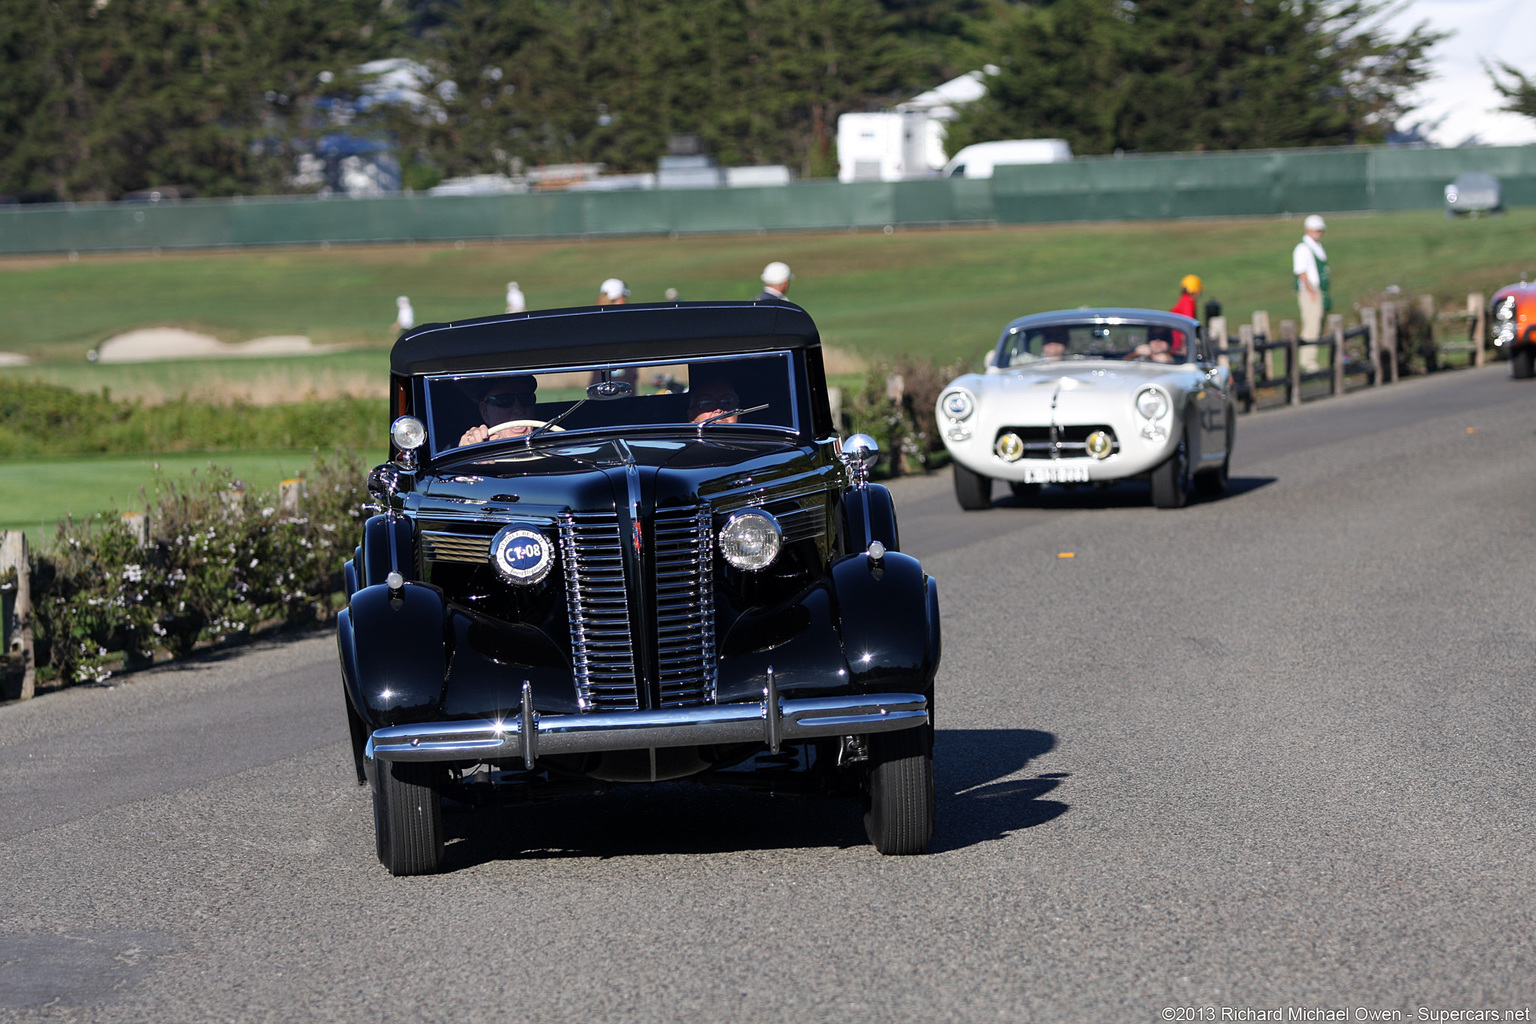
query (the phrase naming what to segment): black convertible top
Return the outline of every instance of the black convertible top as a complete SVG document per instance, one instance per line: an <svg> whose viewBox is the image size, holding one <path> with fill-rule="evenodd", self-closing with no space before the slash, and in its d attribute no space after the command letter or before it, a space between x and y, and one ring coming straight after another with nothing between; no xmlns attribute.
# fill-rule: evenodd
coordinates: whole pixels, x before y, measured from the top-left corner
<svg viewBox="0 0 1536 1024"><path fill-rule="evenodd" d="M657 357L678 359L780 349L820 347L819 333L809 315L798 306L778 301L748 302L723 301L580 307L508 314L447 323L425 324L399 337L391 352L391 372L402 375L583 364Z"/></svg>

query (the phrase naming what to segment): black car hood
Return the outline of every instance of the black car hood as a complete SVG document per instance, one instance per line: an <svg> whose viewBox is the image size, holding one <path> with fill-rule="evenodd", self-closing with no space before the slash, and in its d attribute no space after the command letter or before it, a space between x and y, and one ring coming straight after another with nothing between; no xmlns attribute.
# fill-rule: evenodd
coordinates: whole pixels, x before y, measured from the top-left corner
<svg viewBox="0 0 1536 1024"><path fill-rule="evenodd" d="M529 514L561 509L594 510L611 508L624 498L614 489L633 473L644 493L646 505L657 507L717 499L728 493L772 489L775 484L804 475L817 462L815 446L803 446L790 439L682 436L625 438L590 436L555 442L540 441L529 449L515 443L499 445L481 458L462 458L419 474L407 506L424 515L439 511Z"/></svg>

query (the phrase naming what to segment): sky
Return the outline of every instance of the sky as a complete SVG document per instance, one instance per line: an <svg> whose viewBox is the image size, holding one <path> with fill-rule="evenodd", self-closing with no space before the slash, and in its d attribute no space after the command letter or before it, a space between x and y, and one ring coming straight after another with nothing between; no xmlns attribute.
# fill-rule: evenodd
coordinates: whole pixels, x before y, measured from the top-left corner
<svg viewBox="0 0 1536 1024"><path fill-rule="evenodd" d="M1536 0L1413 0L1387 23L1395 35L1403 35L1421 21L1438 30L1456 32L1430 51L1436 75L1414 95L1423 104L1398 127L1405 128L1416 120L1424 122L1427 138L1442 146L1458 146L1471 139L1490 145L1519 145L1536 143L1536 119L1496 110L1505 102L1495 91L1481 61L1503 61L1521 70L1529 78L1536 78Z"/></svg>

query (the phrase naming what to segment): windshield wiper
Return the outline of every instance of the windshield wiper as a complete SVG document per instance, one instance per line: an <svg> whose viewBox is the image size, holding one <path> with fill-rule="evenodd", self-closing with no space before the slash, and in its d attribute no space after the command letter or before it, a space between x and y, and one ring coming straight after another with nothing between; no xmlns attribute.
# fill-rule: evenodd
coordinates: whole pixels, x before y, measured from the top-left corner
<svg viewBox="0 0 1536 1024"><path fill-rule="evenodd" d="M704 427L726 418L748 414L769 408L769 402L748 408L739 408L719 413L697 423L699 436L702 437Z"/></svg>

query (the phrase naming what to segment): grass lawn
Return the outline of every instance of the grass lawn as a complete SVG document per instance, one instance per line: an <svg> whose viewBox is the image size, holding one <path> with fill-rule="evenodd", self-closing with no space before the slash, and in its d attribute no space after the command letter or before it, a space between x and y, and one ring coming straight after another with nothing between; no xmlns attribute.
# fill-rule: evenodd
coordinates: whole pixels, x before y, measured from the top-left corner
<svg viewBox="0 0 1536 1024"><path fill-rule="evenodd" d="M70 513L78 520L102 511L142 511L146 503L143 490L153 498L157 466L170 479L187 480L194 474L206 473L210 464L229 468L246 483L247 493L276 492L279 483L302 472L313 463L312 451L218 453L210 455L184 454L25 459L0 462L0 493L6 496L0 504L0 529L24 530L35 547L50 541L54 524ZM381 450L374 458L381 462L385 454Z"/></svg>
<svg viewBox="0 0 1536 1024"><path fill-rule="evenodd" d="M1234 322L1266 308L1277 318L1296 315L1288 253L1301 235L1300 218L1257 218L854 233L794 234L180 253L0 259L0 307L8 310L0 350L27 354L43 365L3 371L47 374L125 395L146 380L174 393L218 377L238 382L290 371L295 377L371 373L382 382L396 294L411 295L419 323L500 313L506 280L517 278L535 309L588 304L604 277L620 276L630 284L632 301L659 301L671 286L685 299L747 299L758 291L757 273L768 260L786 259L798 275L789 294L815 316L827 344L871 359L902 353L979 358L1007 320L1029 312L1082 305L1171 306L1182 274L1197 272ZM1468 291L1490 291L1536 269L1536 252L1530 245L1536 209L1518 209L1500 217L1454 222L1433 211L1330 216L1327 237L1337 311L1371 301L1388 285L1463 303ZM319 344L347 344L369 351L279 360L200 362L182 367L89 366L84 352L117 332L154 325L187 326L232 342L269 334L305 334Z"/></svg>

